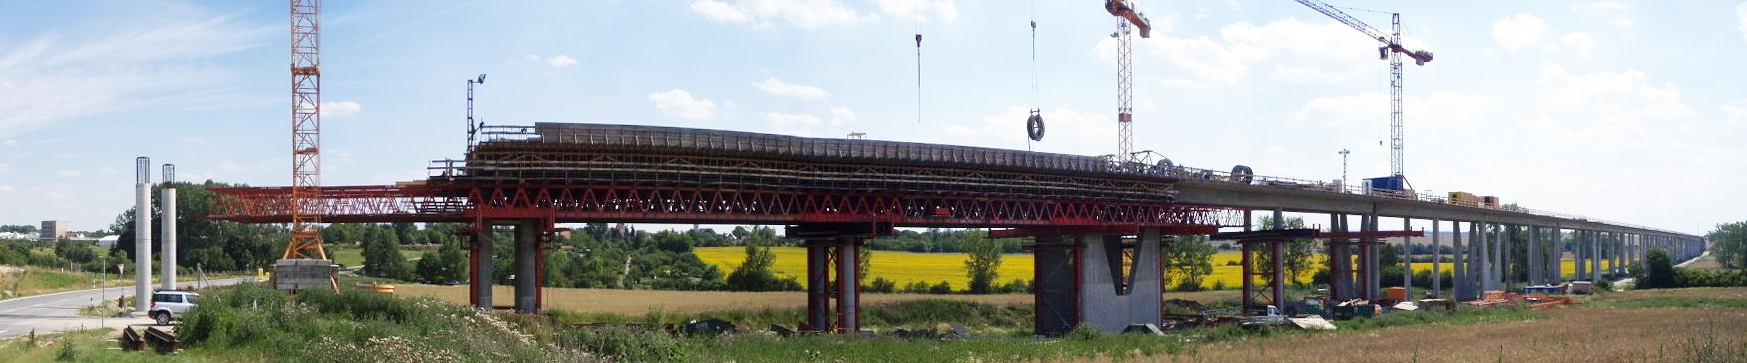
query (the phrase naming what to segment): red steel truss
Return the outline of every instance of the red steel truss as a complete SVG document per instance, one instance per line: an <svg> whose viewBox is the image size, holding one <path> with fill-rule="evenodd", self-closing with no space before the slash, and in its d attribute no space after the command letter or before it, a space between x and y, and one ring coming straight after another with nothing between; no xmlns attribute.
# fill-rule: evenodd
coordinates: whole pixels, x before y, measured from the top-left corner
<svg viewBox="0 0 1747 363"><path fill-rule="evenodd" d="M472 222L480 220L540 218L550 223L604 222L609 223L748 224L780 224L870 222L909 227L984 227L1089 226L1185 227L1240 226L1242 214L1219 207L1125 200L967 192L866 191L726 188L608 184L565 184L469 182L434 179L424 184L388 186L322 186L324 198L318 207L327 223L444 222ZM209 218L250 223L285 223L291 221L290 187L245 188L214 188L219 197L217 211Z"/></svg>

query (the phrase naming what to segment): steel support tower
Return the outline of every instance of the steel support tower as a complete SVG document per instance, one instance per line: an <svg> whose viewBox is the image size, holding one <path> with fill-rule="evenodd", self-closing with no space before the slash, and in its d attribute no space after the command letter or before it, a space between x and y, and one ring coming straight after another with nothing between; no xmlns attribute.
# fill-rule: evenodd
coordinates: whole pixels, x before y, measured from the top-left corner
<svg viewBox="0 0 1747 363"><path fill-rule="evenodd" d="M291 64L292 180L290 197L292 226L290 240L281 259L327 259L318 228L321 219L320 142L320 123L319 0L291 0L290 12L291 28Z"/></svg>

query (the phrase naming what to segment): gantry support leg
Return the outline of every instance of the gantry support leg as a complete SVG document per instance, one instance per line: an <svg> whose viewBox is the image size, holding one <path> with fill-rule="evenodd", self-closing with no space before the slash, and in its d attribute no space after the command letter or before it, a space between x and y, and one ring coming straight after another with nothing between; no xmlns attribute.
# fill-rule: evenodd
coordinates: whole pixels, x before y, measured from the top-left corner
<svg viewBox="0 0 1747 363"><path fill-rule="evenodd" d="M830 305L831 298L830 285L830 266L829 261L830 249L829 245L835 241L823 240L807 240L806 245L808 253L807 266L808 318L806 322L807 326L801 327L801 331L828 331L831 326Z"/></svg>
<svg viewBox="0 0 1747 363"><path fill-rule="evenodd" d="M1034 257L1034 331L1040 335L1054 336L1066 333L1079 321L1078 269L1073 262L1074 242L1065 242L1062 236L1040 236L1035 239L1033 251Z"/></svg>
<svg viewBox="0 0 1747 363"><path fill-rule="evenodd" d="M493 280L493 254L491 229L489 224L480 223L476 225L474 232L471 237L470 256L471 264L470 269L471 273L469 285L473 298L471 302L473 306L480 309L489 310L493 308L492 294Z"/></svg>

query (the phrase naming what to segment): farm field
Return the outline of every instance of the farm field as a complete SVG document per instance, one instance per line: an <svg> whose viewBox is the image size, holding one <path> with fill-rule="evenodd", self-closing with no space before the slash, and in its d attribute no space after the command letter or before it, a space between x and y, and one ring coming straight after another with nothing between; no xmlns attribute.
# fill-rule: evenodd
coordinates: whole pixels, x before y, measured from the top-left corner
<svg viewBox="0 0 1747 363"><path fill-rule="evenodd" d="M931 283L946 281L956 289L964 289L969 281L963 265L969 255L962 253L922 253L895 251L872 251L871 278L882 277L895 282L900 288L916 280ZM804 247L771 247L776 259L773 269L779 277L793 277L804 282L806 251ZM1236 251L1220 251L1212 258L1213 272L1206 284L1222 283L1228 287L1235 288L1241 284L1241 266L1226 263L1240 260L1241 254ZM731 271L745 259L744 247L700 247L693 250L704 263L717 266L725 274ZM1007 254L1002 259L998 282L1003 283L1016 279L1031 280L1033 273L1033 256L1029 254ZM1562 271L1569 276L1574 270L1574 260L1562 260ZM1432 263L1414 263L1413 271L1432 270ZM1451 271L1453 263L1444 262L1437 268L1441 271ZM1314 270L1301 276L1300 281L1309 281ZM1319 254L1315 259L1319 265L1325 258Z"/></svg>
<svg viewBox="0 0 1747 363"><path fill-rule="evenodd" d="M691 314L707 311L804 307L807 295L803 292L746 292L591 289L569 288L545 288L545 302L548 308L577 312L608 313L631 315L641 315L658 308L667 313ZM862 294L865 305L928 299L943 299L971 301L995 304L1031 304L1035 300L1032 294L967 295L963 294L936 295L932 294ZM467 285L446 286L419 284L398 284L396 288L399 296L427 296L458 304L468 304ZM1192 300L1205 303L1238 299L1238 291L1211 291L1207 292L1177 293L1164 294L1168 298ZM506 306L512 303L513 287L500 285L493 288L494 305Z"/></svg>

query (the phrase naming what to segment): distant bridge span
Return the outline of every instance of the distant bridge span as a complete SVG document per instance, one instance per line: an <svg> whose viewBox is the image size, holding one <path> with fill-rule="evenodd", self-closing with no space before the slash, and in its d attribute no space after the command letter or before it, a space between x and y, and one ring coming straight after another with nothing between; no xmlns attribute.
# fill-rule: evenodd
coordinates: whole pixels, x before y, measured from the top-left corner
<svg viewBox="0 0 1747 363"><path fill-rule="evenodd" d="M1326 235L1336 298L1379 298L1378 237L1424 235L1417 232L1382 230L1378 216L1444 221L1456 232L1467 222L1468 246L1455 239L1457 299L1473 299L1479 291L1508 287L1506 240L1485 226L1512 225L1530 230L1531 272L1526 284L1551 284L1566 277L1557 265L1562 236L1573 235L1580 268L1569 277L1587 281L1623 271L1601 271L1598 261L1639 259L1648 248L1666 249L1677 258L1696 256L1705 247L1698 236L1547 212L1450 204L1436 196L1371 192L1322 183L1156 164L1116 163L1109 158L918 143L808 138L739 132L642 126L540 123L530 127L495 127L494 139L475 146L464 161L446 163L428 180L389 186L324 187L321 201L296 207L288 202L289 188L218 188L218 212L209 218L249 223L288 223L293 207L320 213L327 223L440 222L472 223L474 232L495 225L515 225L518 276L537 276L517 283L516 308L527 313L539 310L545 235L559 223L775 224L788 226L788 236L808 241L809 329L858 330L859 290L853 279L861 240L890 234L895 227L956 227L1001 228L996 235L1035 237L1038 333L1055 333L1087 321L1114 332L1132 322L1159 322L1162 285L1161 236L1214 234L1220 227L1245 227L1252 211L1327 213L1333 223ZM473 303L491 306L490 273L490 234L473 232ZM1277 243L1257 250L1245 241L1245 267L1249 277L1252 254L1281 253ZM1280 301L1284 291L1253 300L1246 280L1245 303ZM1349 216L1359 216L1358 230L1349 227Z"/></svg>

